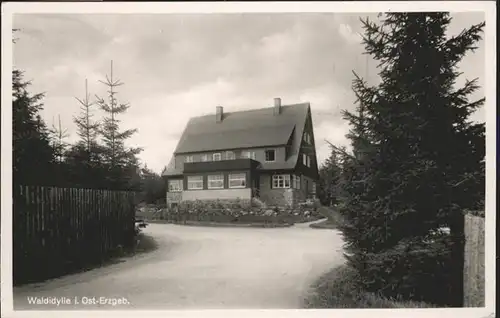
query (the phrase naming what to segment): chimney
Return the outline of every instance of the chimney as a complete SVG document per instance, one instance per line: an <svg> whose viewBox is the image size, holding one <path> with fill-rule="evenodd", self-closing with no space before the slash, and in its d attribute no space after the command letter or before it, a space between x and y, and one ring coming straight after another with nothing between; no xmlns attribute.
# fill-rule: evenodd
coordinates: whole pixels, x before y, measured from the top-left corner
<svg viewBox="0 0 500 318"><path fill-rule="evenodd" d="M274 115L279 115L281 112L281 98L274 98Z"/></svg>
<svg viewBox="0 0 500 318"><path fill-rule="evenodd" d="M216 109L216 122L218 123L222 122L223 118L223 107L221 106L217 106Z"/></svg>

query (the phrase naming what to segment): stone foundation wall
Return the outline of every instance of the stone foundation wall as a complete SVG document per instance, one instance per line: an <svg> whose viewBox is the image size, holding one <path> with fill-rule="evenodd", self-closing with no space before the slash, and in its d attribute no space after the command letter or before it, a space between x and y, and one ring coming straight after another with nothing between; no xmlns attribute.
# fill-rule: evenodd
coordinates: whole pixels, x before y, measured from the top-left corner
<svg viewBox="0 0 500 318"><path fill-rule="evenodd" d="M260 197L262 201L269 205L284 206L294 206L301 202L304 202L309 196L312 191L312 186L314 181L310 178L303 176L301 178L301 185L300 189L275 189L271 188L271 175L260 175Z"/></svg>

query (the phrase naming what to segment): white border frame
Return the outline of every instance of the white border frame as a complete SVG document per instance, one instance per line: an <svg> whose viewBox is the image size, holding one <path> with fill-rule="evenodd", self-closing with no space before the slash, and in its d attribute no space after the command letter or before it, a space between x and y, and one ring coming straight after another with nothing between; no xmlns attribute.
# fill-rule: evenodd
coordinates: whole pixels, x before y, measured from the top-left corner
<svg viewBox="0 0 500 318"><path fill-rule="evenodd" d="M320 318L338 314L344 317L368 317L373 316L398 317L449 317L480 318L490 316L495 312L495 252L496 242L495 238L496 208L495 204L496 184L495 162L496 158L496 29L496 7L494 1L451 1L363 2L346 2L217 2L137 3L118 2L110 3L82 3L55 2L39 3L34 2L2 3L2 105L11 104L12 34L12 19L14 13L153 13L233 13L250 12L273 13L286 12L290 13L321 12L391 12L404 11L408 12L429 11L484 12L486 24L484 37L486 49L485 58L485 71L486 123L486 194L485 253L486 257L485 308L433 309L402 309L386 310L382 309L306 310L220 310L164 311L91 311L91 316L104 317L114 316L119 317L151 316L188 317L222 316L247 317L267 317L286 316L292 318L301 317ZM43 311L13 311L12 286L12 227L12 189L8 185L12 184L12 136L11 107L1 107L1 146L2 150L1 171L2 191L1 256L2 263L1 280L2 315L6 317L37 317L50 314ZM86 317L90 314L85 311L52 311L49 316L60 317Z"/></svg>

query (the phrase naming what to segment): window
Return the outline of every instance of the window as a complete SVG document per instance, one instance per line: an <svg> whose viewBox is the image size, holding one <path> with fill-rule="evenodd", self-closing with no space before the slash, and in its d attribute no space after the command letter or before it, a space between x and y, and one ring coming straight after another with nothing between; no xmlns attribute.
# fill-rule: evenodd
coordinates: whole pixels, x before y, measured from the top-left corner
<svg viewBox="0 0 500 318"><path fill-rule="evenodd" d="M235 158L235 153L232 151L227 151L226 154L226 160L234 160Z"/></svg>
<svg viewBox="0 0 500 318"><path fill-rule="evenodd" d="M187 184L189 190L198 190L203 189L203 176L188 176L187 179L188 183Z"/></svg>
<svg viewBox="0 0 500 318"><path fill-rule="evenodd" d="M307 166L307 155L305 154L303 154L303 165Z"/></svg>
<svg viewBox="0 0 500 318"><path fill-rule="evenodd" d="M301 180L300 176L294 175L293 178L293 188L298 189L300 189L301 184Z"/></svg>
<svg viewBox="0 0 500 318"><path fill-rule="evenodd" d="M312 143L312 137L309 133L305 132L303 136L303 140L308 143Z"/></svg>
<svg viewBox="0 0 500 318"><path fill-rule="evenodd" d="M255 157L255 152L253 151L243 151L242 154L242 158L253 159L255 160L256 156Z"/></svg>
<svg viewBox="0 0 500 318"><path fill-rule="evenodd" d="M221 161L221 153L214 153L213 156L213 161Z"/></svg>
<svg viewBox="0 0 500 318"><path fill-rule="evenodd" d="M307 156L307 166L310 167L311 167L311 161L310 158L311 160L310 156Z"/></svg>
<svg viewBox="0 0 500 318"><path fill-rule="evenodd" d="M205 162L209 161L209 156L207 154L203 154L201 158L202 163L203 162Z"/></svg>
<svg viewBox="0 0 500 318"><path fill-rule="evenodd" d="M265 161L270 162L276 161L275 160L275 150L266 150L265 153Z"/></svg>
<svg viewBox="0 0 500 318"><path fill-rule="evenodd" d="M224 176L222 175L209 175L208 178L208 189L220 189L224 188Z"/></svg>
<svg viewBox="0 0 500 318"><path fill-rule="evenodd" d="M168 188L169 192L178 192L182 191L182 180L169 180Z"/></svg>
<svg viewBox="0 0 500 318"><path fill-rule="evenodd" d="M185 161L186 163L190 163L195 161L194 160L193 156L186 156Z"/></svg>
<svg viewBox="0 0 500 318"><path fill-rule="evenodd" d="M314 181L312 184L312 193L315 194L316 194L316 184Z"/></svg>
<svg viewBox="0 0 500 318"><path fill-rule="evenodd" d="M242 173L238 174L230 174L229 177L229 188L245 188L246 186L246 175L245 173Z"/></svg>
<svg viewBox="0 0 500 318"><path fill-rule="evenodd" d="M291 184L290 179L290 175L273 175L272 180L272 187L275 188L290 188Z"/></svg>

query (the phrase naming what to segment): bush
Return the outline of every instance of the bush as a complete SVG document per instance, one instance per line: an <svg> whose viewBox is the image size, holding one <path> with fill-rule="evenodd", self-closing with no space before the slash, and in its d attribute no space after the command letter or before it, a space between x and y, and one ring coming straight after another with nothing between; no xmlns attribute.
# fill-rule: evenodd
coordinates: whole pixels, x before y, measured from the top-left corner
<svg viewBox="0 0 500 318"><path fill-rule="evenodd" d="M365 291L360 288L359 282L361 278L354 270L346 265L342 265L321 276L312 287L312 293L305 300L305 307L308 308L422 308L431 307L433 306L422 302L408 301L404 301L385 297L377 293L372 293Z"/></svg>
<svg viewBox="0 0 500 318"><path fill-rule="evenodd" d="M346 255L351 265L355 265L359 276L364 278L357 281L359 289L380 294L387 298L396 298L400 299L425 302L443 306L449 304L452 296L449 289L450 282L449 268L453 267L450 251L451 242L447 234L437 234L425 240L402 241L395 247L379 253L366 253L362 255ZM368 276L372 280L366 280Z"/></svg>

